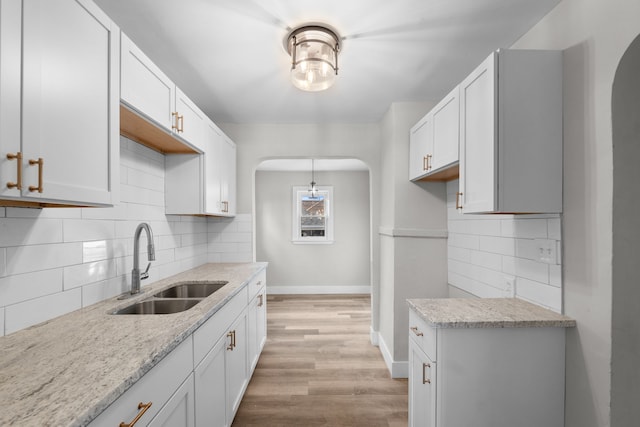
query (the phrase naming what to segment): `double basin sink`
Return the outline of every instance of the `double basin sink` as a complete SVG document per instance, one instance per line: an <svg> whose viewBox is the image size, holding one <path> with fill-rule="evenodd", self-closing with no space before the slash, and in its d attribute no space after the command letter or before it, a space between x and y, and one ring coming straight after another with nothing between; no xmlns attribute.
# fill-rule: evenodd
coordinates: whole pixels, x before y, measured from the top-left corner
<svg viewBox="0 0 640 427"><path fill-rule="evenodd" d="M136 315L151 314L169 314L181 312L190 309L204 299L220 289L229 282L224 281L213 281L209 282L185 282L177 284L155 294L151 297L147 299L130 305L114 312L113 314L121 315L130 314Z"/></svg>

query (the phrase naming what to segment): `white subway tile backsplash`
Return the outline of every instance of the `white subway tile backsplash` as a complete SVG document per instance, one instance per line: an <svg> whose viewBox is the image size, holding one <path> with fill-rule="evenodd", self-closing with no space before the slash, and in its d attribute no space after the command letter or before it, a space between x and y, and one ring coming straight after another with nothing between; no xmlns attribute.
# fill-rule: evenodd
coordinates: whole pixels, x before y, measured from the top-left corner
<svg viewBox="0 0 640 427"><path fill-rule="evenodd" d="M526 279L518 278L516 290L516 296L518 297L543 306L557 312L561 312L561 292L562 294L561 288L538 282L532 281Z"/></svg>
<svg viewBox="0 0 640 427"><path fill-rule="evenodd" d="M62 243L56 244L10 247L6 249L7 267L7 274L11 275L63 267L69 265L80 264L82 261L82 243Z"/></svg>
<svg viewBox="0 0 640 427"><path fill-rule="evenodd" d="M91 240L110 240L115 238L115 225L113 221L99 220L86 220L71 219L67 220L63 220L63 226L64 242L79 242Z"/></svg>
<svg viewBox="0 0 640 427"><path fill-rule="evenodd" d="M224 232L220 237L221 241L224 242L249 243L252 241L252 237L251 233L228 232Z"/></svg>
<svg viewBox="0 0 640 427"><path fill-rule="evenodd" d="M5 332L8 334L52 318L81 308L82 301L81 290L77 288L69 291L61 292L35 299L30 300L17 304L5 307Z"/></svg>
<svg viewBox="0 0 640 427"><path fill-rule="evenodd" d="M44 244L49 243L59 243L63 241L63 222L59 219L40 219L38 222L28 218L0 218L0 246L4 247L30 245Z"/></svg>
<svg viewBox="0 0 640 427"><path fill-rule="evenodd" d="M124 276L120 276L106 280L95 282L81 288L82 290L82 307L86 307L109 298L111 298L124 293L130 291L130 284L128 284Z"/></svg>
<svg viewBox="0 0 640 427"><path fill-rule="evenodd" d="M0 277L4 277L7 273L6 268L6 249L4 248L0 248Z"/></svg>
<svg viewBox="0 0 640 427"><path fill-rule="evenodd" d="M34 219L38 218L42 219L46 218L53 219L65 219L80 218L81 214L80 209L72 208L38 209L40 208L26 208L6 207L6 218L29 218Z"/></svg>
<svg viewBox="0 0 640 427"><path fill-rule="evenodd" d="M515 255L515 243L514 239L505 238L501 237L481 236L479 239L479 244L478 249L481 251L504 255L512 256Z"/></svg>
<svg viewBox="0 0 640 427"><path fill-rule="evenodd" d="M0 304L6 306L60 292L63 290L63 269L53 269L23 274L19 274L6 277L0 279Z"/></svg>
<svg viewBox="0 0 640 427"><path fill-rule="evenodd" d="M116 277L117 273L116 263L115 259L105 259L105 260L64 267L64 289L66 290L95 282L102 281Z"/></svg>
<svg viewBox="0 0 640 427"><path fill-rule="evenodd" d="M449 235L448 242L448 278L449 284L479 297L507 297L511 295L510 283L515 283L515 296L558 311L562 308L561 219L559 214L514 215L505 214L495 215L472 215L462 214L455 210L455 194L458 190L458 181L447 182L447 207ZM539 262L539 246L555 245L558 254L557 264Z"/></svg>
<svg viewBox="0 0 640 427"><path fill-rule="evenodd" d="M88 263L112 258L114 257L113 240L100 240L98 241L94 241L82 242L82 258L81 263Z"/></svg>

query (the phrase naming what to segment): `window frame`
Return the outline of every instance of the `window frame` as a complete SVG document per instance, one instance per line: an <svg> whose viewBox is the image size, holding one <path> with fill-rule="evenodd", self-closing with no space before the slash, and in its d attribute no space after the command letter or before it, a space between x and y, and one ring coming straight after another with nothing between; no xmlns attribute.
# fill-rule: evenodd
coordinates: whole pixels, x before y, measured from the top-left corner
<svg viewBox="0 0 640 427"><path fill-rule="evenodd" d="M317 186L318 193L325 195L325 236L301 236L301 202L302 196L309 196L309 186L293 186L292 193L292 243L297 244L334 244L334 238L333 203L333 186Z"/></svg>

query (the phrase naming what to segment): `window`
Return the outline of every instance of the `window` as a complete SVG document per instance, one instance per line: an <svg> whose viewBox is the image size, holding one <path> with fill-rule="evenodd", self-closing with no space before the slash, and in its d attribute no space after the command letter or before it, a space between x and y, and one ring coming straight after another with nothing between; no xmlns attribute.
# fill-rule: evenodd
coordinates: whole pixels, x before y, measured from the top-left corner
<svg viewBox="0 0 640 427"><path fill-rule="evenodd" d="M297 186L293 188L293 243L333 243L333 226L332 205L333 187L325 187L319 186L316 196L312 196L307 187Z"/></svg>

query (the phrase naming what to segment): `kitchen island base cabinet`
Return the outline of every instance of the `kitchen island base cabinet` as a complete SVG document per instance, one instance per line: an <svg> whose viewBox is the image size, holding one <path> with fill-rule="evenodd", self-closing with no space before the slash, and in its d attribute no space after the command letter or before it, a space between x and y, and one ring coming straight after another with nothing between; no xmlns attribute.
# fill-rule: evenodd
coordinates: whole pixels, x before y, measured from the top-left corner
<svg viewBox="0 0 640 427"><path fill-rule="evenodd" d="M410 315L410 362L409 366L410 414L410 426L459 427L562 427L564 423L564 373L565 329L545 327L482 328L435 328L430 326L411 310Z"/></svg>

